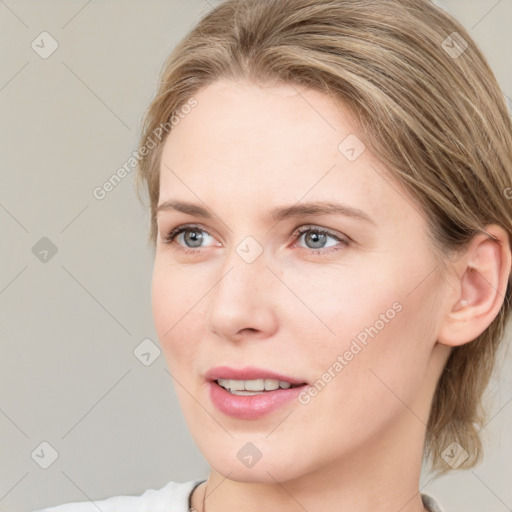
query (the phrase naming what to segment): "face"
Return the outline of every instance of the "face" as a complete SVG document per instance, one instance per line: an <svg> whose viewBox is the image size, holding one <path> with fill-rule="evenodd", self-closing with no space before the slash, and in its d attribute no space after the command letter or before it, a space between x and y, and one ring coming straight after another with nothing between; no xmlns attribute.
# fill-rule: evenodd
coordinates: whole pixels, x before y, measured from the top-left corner
<svg viewBox="0 0 512 512"><path fill-rule="evenodd" d="M196 93L197 106L169 133L161 160L157 243L152 286L152 305L155 324L187 423L201 451L214 469L239 481L282 481L332 467L401 439L401 447L426 426L428 405L435 386L432 363L443 287L427 234L426 221L405 191L362 143L348 111L320 92L286 85L266 86L221 80Z"/></svg>

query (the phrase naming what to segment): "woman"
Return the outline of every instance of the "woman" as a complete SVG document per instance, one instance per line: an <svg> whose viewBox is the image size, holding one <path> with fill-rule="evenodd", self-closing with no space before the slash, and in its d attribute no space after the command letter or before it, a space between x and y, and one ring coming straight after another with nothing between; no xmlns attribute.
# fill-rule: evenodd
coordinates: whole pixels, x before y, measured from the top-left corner
<svg viewBox="0 0 512 512"><path fill-rule="evenodd" d="M187 424L211 468L208 480L169 484L160 490L47 509L53 511L161 511L308 510L411 512L444 510L434 497L418 492L423 456L436 474L475 467L483 454L479 431L485 421L479 409L510 310L512 209L505 193L512 180L512 129L504 98L487 62L461 25L427 0L291 0L227 0L207 14L171 54L164 67L158 91L147 112L140 147L140 184L148 188L152 218L150 238L155 247L152 299L154 321Z"/></svg>

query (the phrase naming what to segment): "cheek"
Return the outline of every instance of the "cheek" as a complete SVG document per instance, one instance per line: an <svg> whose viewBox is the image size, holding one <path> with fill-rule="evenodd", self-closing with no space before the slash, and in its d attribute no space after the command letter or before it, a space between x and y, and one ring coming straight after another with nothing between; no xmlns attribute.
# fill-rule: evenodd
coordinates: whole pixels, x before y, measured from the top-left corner
<svg viewBox="0 0 512 512"><path fill-rule="evenodd" d="M397 258L362 268L321 269L303 273L302 279L293 282L294 290L308 305L311 310L301 322L301 336L304 352L310 355L311 375L329 390L321 401L353 401L350 408L363 414L370 403L379 408L383 404L400 403L396 396L406 402L411 401L427 372L430 352L435 342L435 305L436 283L434 278L423 280L432 269L428 260L414 261ZM297 318L306 313L302 310L295 313Z"/></svg>
<svg viewBox="0 0 512 512"><path fill-rule="evenodd" d="M179 286L178 282L172 280L169 273L164 272L162 266L157 258L154 267L153 272L151 294L152 309L154 324L161 343L165 343L165 333L172 327L176 320L176 310L177 302L175 293L170 293L171 286Z"/></svg>
<svg viewBox="0 0 512 512"><path fill-rule="evenodd" d="M400 280L388 277L393 273L384 265L361 261L357 266L352 263L327 265L309 265L300 269L292 268L284 272L283 279L294 293L295 306L288 309L293 318L288 318L290 325L294 322L305 335L299 337L304 342L315 346L315 352L317 356L325 352L329 354L347 349L352 339L359 335L362 342L368 337L364 330L376 324L379 332L386 330L390 324L395 323L400 309L400 301L403 297Z"/></svg>
<svg viewBox="0 0 512 512"><path fill-rule="evenodd" d="M184 272L180 272L177 268L166 265L157 258L153 272L151 295L152 309L154 325L161 345L172 373L177 370L185 363L194 357L198 347L194 340L199 339L198 332L202 329L201 298L205 291L191 285L190 281Z"/></svg>
<svg viewBox="0 0 512 512"><path fill-rule="evenodd" d="M416 341L432 332L431 319L435 309L433 302L436 292L435 265L427 252L403 254L399 251L389 251L378 258L372 257L365 259L364 255L352 253L343 264L311 266L299 272L294 268L284 278L297 295L309 308L309 329L315 329L321 339L325 341L326 347L342 348L356 338L363 344L376 339L388 339L396 347L411 335ZM300 314L305 312L304 306Z"/></svg>

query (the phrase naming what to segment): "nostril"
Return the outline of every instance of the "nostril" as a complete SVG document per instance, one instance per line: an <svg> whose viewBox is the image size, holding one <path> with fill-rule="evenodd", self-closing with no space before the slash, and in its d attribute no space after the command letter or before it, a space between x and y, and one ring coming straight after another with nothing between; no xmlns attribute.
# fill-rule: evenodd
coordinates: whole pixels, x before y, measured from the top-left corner
<svg viewBox="0 0 512 512"><path fill-rule="evenodd" d="M240 330L239 333L244 333L246 331L253 332L257 332L257 329L253 328L244 328Z"/></svg>

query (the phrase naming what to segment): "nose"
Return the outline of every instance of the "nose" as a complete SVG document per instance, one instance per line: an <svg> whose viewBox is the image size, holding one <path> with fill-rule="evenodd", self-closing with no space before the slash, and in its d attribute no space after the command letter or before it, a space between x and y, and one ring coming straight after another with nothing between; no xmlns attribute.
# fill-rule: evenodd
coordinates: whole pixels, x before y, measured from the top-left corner
<svg viewBox="0 0 512 512"><path fill-rule="evenodd" d="M213 333L222 338L233 341L240 341L247 338L254 339L261 339L271 336L278 328L277 310L278 288L279 281L268 267L264 251L256 260L249 262L245 260L242 253L238 252L234 247L225 260L215 285L208 295L209 301L206 320L207 328Z"/></svg>

